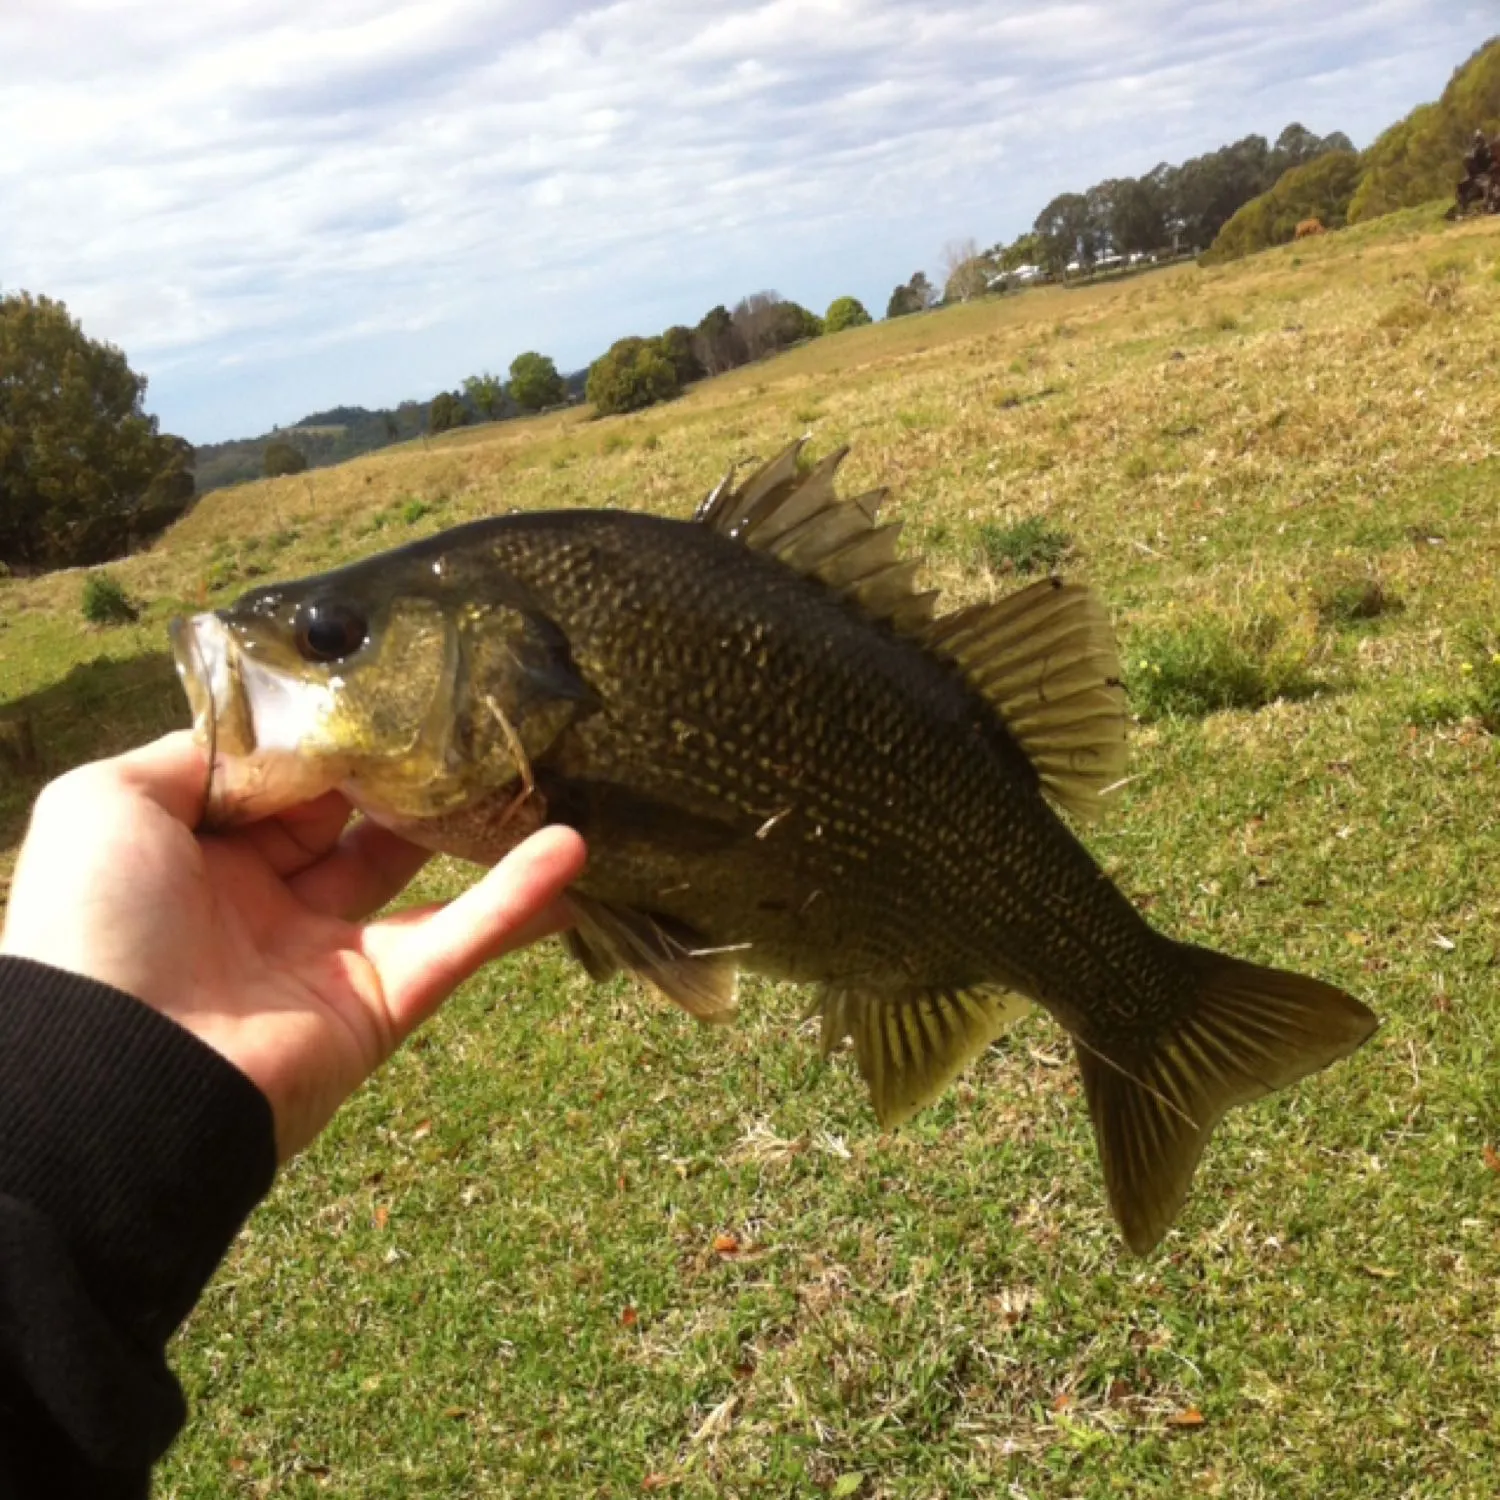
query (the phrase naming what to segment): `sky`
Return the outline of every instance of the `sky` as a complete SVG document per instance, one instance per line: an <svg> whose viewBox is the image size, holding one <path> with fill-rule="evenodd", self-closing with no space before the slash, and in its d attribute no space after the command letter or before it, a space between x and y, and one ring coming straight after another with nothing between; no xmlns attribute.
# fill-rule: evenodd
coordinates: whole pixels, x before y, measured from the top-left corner
<svg viewBox="0 0 1500 1500"><path fill-rule="evenodd" d="M649 334L769 288L821 312L836 295L855 294L879 317L893 287L921 267L935 276L946 241L1014 239L1052 196L1299 122L1320 134L1342 129L1361 147L1417 103L1437 97L1454 68L1500 27L1500 0L1123 0L1108 4L938 0L203 0L0 0L0 288L61 298L89 335L118 344L150 382L146 405L167 429L199 443L255 434L322 408L423 399L534 348L577 370L625 334Z"/></svg>

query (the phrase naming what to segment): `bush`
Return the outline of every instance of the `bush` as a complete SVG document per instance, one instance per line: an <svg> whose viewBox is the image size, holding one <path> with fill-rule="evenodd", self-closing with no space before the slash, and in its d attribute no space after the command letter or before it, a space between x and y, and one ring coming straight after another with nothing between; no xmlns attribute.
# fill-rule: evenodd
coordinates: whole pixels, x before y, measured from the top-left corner
<svg viewBox="0 0 1500 1500"><path fill-rule="evenodd" d="M1050 528L1042 516L1033 516L1007 527L988 522L980 527L979 536L981 549L989 566L996 571L1012 571L1022 575L1054 569L1068 553L1072 541L1067 534Z"/></svg>
<svg viewBox="0 0 1500 1500"><path fill-rule="evenodd" d="M625 338L616 343L590 367L585 393L599 415L610 415L638 410L679 395L680 385L674 365L656 340Z"/></svg>
<svg viewBox="0 0 1500 1500"><path fill-rule="evenodd" d="M271 478L293 475L303 472L308 468L308 460L305 454L293 444L283 439L273 439L266 447L263 457L264 476Z"/></svg>
<svg viewBox="0 0 1500 1500"><path fill-rule="evenodd" d="M107 574L90 574L84 581L81 602L82 613L87 622L93 625L104 627L134 623L139 617L139 611L119 583Z"/></svg>
<svg viewBox="0 0 1500 1500"><path fill-rule="evenodd" d="M1378 578L1370 575L1336 578L1325 583L1315 592L1315 603L1320 620L1324 625L1336 628L1353 628L1384 615L1400 612L1403 606L1400 599L1386 590Z"/></svg>
<svg viewBox="0 0 1500 1500"><path fill-rule="evenodd" d="M837 333L849 328L870 324L873 320L861 302L852 296L844 296L836 299L831 303L824 317L824 331L829 334Z"/></svg>

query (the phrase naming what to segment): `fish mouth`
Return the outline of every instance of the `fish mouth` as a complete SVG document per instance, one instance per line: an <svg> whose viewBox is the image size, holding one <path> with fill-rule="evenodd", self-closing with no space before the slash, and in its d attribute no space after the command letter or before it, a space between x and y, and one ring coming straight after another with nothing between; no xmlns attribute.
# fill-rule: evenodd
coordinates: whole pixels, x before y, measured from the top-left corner
<svg viewBox="0 0 1500 1500"><path fill-rule="evenodd" d="M251 669L232 630L214 613L204 613L188 618L173 618L168 629L175 665L192 713L194 740L208 753L209 778L200 827L208 832L256 821L317 797L337 783L333 768L297 753L295 743L284 746L262 744L247 683L247 669Z"/></svg>
<svg viewBox="0 0 1500 1500"><path fill-rule="evenodd" d="M190 704L195 740L217 760L217 754L242 755L252 753L256 744L253 720L239 680L238 653L232 634L218 617L207 612L187 619L176 617L169 624L169 636L177 673Z"/></svg>

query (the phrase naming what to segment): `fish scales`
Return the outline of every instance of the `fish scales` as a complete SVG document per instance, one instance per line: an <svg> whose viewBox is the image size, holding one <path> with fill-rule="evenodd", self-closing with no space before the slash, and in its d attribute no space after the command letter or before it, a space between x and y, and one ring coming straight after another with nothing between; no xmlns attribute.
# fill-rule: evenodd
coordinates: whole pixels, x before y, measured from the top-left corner
<svg viewBox="0 0 1500 1500"><path fill-rule="evenodd" d="M614 510L517 515L475 523L318 578L256 590L228 611L174 625L174 646L202 736L217 739L213 806L225 818L255 817L334 785L374 818L428 847L491 864L541 821L568 822L588 840L589 864L574 890L571 950L594 978L629 969L705 1021L728 1018L738 968L816 985L825 1051L849 1037L881 1122L895 1125L931 1100L1028 1001L1040 1004L1073 1036L1112 1208L1132 1248L1153 1246L1175 1217L1209 1133L1227 1108L1293 1082L1359 1046L1376 1024L1364 1006L1333 986L1177 942L1153 929L1102 871L1052 804L1088 817L1123 771L1124 704L1112 634L1099 601L1078 585L1050 579L993 602L941 616L878 520L878 493L841 501L832 484L839 454L804 472L793 447L737 488L721 485L692 523Z"/></svg>

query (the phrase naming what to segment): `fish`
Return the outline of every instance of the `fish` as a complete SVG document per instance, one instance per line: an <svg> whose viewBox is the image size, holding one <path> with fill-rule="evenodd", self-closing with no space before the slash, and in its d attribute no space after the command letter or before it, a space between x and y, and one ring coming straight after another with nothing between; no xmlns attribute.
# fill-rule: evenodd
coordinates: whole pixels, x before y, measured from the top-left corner
<svg viewBox="0 0 1500 1500"><path fill-rule="evenodd" d="M1178 1215L1209 1134L1228 1109L1292 1084L1355 1050L1378 1025L1370 1009L1335 985L1228 956L1157 932L1098 865L1077 834L1124 776L1128 710L1112 628L1100 597L1079 582L1049 576L997 599L943 612L879 514L884 490L841 498L834 480L844 449L809 464L796 443L739 483L727 475L689 520L610 508L518 513L477 520L315 577L253 589L229 608L172 622L172 646L200 740L211 747L210 821L231 826L338 787L362 813L424 847L488 866L543 823L571 825L588 843L588 865L571 890L570 952L595 981L628 971L705 1023L729 1021L741 970L811 986L825 1056L849 1041L881 1127L896 1127L929 1103L1031 1005L1045 1009L1071 1036L1112 1212L1131 1251L1150 1252Z"/></svg>

